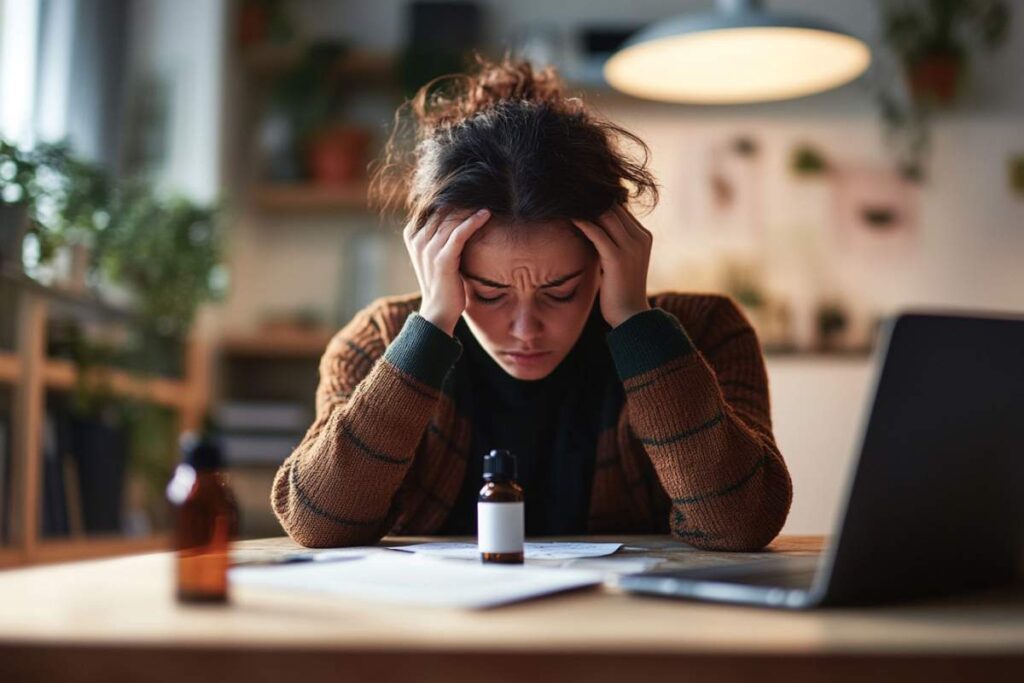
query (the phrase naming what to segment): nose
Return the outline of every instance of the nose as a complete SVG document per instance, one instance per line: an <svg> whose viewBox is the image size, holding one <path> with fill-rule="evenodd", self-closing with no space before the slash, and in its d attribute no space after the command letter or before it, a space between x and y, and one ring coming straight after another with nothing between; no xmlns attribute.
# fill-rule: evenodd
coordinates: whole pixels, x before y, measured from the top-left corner
<svg viewBox="0 0 1024 683"><path fill-rule="evenodd" d="M515 338L527 345L532 344L539 336L543 330L543 324L530 305L524 304L518 307L515 312L510 324L510 334Z"/></svg>

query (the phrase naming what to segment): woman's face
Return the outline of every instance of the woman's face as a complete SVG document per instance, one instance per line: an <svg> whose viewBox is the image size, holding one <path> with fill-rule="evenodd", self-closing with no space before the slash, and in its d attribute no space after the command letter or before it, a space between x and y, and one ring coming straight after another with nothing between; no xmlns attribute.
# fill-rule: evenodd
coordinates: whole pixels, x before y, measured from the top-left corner
<svg viewBox="0 0 1024 683"><path fill-rule="evenodd" d="M467 306L464 316L475 337L491 357L511 376L524 380L539 380L550 374L567 355L578 339L587 320L600 284L599 262L595 250L569 221L552 221L511 228L498 217L493 217L466 243L460 267L467 294Z"/></svg>

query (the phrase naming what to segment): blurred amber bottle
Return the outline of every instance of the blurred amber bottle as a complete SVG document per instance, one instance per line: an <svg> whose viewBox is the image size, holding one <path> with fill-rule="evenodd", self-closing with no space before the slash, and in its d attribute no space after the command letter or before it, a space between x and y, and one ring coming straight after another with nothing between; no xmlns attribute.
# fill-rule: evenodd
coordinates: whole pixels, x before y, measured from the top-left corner
<svg viewBox="0 0 1024 683"><path fill-rule="evenodd" d="M219 443L208 432L201 435L190 433L183 435L180 443L182 458L167 488L168 499L172 505L176 559L177 599L183 602L225 602L228 598L228 572L230 543L238 534L238 509L223 470L223 459Z"/></svg>

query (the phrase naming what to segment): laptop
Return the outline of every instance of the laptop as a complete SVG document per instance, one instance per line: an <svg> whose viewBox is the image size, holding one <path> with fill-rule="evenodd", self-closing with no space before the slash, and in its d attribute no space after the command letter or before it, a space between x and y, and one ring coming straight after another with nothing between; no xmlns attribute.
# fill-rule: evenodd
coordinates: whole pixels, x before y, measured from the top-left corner
<svg viewBox="0 0 1024 683"><path fill-rule="evenodd" d="M637 573L620 576L619 587L635 593L795 609L829 606L881 604L974 590L1015 581L1024 548L1024 317L909 312L889 319L882 325L873 400L862 428L859 454L847 479L843 509L822 555L768 558L723 566Z"/></svg>

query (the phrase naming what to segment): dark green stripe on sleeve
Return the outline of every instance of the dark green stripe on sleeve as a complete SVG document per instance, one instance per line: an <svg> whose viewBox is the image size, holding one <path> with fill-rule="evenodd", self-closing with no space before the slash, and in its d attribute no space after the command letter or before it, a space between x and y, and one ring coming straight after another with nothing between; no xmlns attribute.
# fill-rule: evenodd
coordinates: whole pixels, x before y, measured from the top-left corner
<svg viewBox="0 0 1024 683"><path fill-rule="evenodd" d="M677 318L662 308L654 308L634 315L607 333L606 339L620 379L624 381L659 367L672 360L690 353L695 349L692 342Z"/></svg>
<svg viewBox="0 0 1024 683"><path fill-rule="evenodd" d="M461 355L462 351L462 344L456 337L452 337L414 311L406 319L400 332L385 351L384 358L398 368L422 382L439 390L446 375Z"/></svg>

